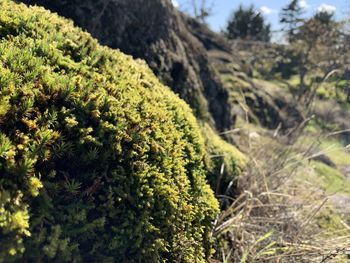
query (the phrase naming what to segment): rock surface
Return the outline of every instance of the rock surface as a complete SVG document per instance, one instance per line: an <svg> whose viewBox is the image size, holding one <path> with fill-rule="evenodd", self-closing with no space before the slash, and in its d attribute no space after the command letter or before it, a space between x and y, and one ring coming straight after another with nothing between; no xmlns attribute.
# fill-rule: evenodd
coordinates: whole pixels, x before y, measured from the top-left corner
<svg viewBox="0 0 350 263"><path fill-rule="evenodd" d="M225 89L209 64L206 49L203 42L199 39L201 35L193 33L194 29L198 24L189 18L176 10L168 0L154 0L150 1L140 0L104 0L100 1L84 0L22 0L28 4L38 4L73 20L76 24L89 32L103 44L120 50L135 57L144 59L163 83L169 86L192 107L197 117L203 120L208 121L215 125L218 130L222 131L232 127L234 120L232 108L228 102L228 93Z"/></svg>

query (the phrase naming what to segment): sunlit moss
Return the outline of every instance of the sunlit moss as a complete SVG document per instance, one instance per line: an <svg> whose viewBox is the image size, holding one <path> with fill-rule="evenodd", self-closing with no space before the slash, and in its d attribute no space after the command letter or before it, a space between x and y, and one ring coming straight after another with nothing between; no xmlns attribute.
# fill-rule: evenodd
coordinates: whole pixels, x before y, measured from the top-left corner
<svg viewBox="0 0 350 263"><path fill-rule="evenodd" d="M86 262L92 258L97 262L109 262L117 260L125 262L205 262L211 252L211 227L218 210L218 203L205 179L204 157L205 153L204 142L195 118L187 105L158 81L144 62L135 60L119 52L101 46L88 34L74 27L73 23L38 7L29 7L5 0L1 0L0 5L0 209L0 261L10 258L19 262Z"/></svg>
<svg viewBox="0 0 350 263"><path fill-rule="evenodd" d="M31 177L29 180L29 190L33 197L37 196L39 194L39 190L44 187L43 186L43 185L39 179L35 177Z"/></svg>
<svg viewBox="0 0 350 263"><path fill-rule="evenodd" d="M208 155L207 156L207 166L209 171L209 175L208 180L212 184L212 189L223 190L219 188L227 187L230 181L237 179L237 177L241 172L247 162L246 156L233 145L229 143L224 140L218 135L214 131L208 124L202 124L202 130L205 140L206 147Z"/></svg>
<svg viewBox="0 0 350 263"><path fill-rule="evenodd" d="M336 165L340 167L343 166L350 166L350 154L349 149L345 148L345 146L341 144L341 142L334 140L328 140L326 139L321 141L321 147L324 152Z"/></svg>
<svg viewBox="0 0 350 263"><path fill-rule="evenodd" d="M329 194L340 193L345 193L350 194L350 181L347 180L338 170L327 165L323 163L317 162L312 162L315 171L317 176L321 179L321 184L320 186L324 188Z"/></svg>

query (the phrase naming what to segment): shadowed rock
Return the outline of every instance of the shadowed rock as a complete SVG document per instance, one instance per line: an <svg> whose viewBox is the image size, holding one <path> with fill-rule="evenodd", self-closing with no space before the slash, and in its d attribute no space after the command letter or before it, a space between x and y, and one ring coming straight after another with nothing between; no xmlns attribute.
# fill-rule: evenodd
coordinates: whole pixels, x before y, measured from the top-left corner
<svg viewBox="0 0 350 263"><path fill-rule="evenodd" d="M234 119L230 104L228 102L228 93L224 88L209 64L206 50L203 44L193 32L188 24L189 18L176 10L168 0L104 0L100 1L84 0L23 0L28 4L38 4L73 20L76 24L89 32L102 43L113 48L118 48L125 53L130 54L137 58L145 59L151 68L164 84L168 85L190 105L198 117L214 124L218 130L228 129L233 125Z"/></svg>

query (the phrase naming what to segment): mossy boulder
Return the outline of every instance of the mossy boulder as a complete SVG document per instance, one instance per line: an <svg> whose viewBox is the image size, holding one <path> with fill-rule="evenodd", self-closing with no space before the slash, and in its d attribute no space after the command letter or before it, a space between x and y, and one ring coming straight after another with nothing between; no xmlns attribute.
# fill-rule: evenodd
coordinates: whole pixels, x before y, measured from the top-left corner
<svg viewBox="0 0 350 263"><path fill-rule="evenodd" d="M197 34L198 30L193 30L194 24L199 25L195 21L177 10L172 4L170 0L121 0L115 1L103 0L99 1L91 0L68 1L56 0L20 0L27 4L42 6L72 20L77 25L88 31L103 44L121 51L134 57L144 59L159 79L168 86L191 106L196 116L202 120L209 122L220 131L229 130L234 123L234 116L231 111L231 105L228 100L228 94L209 62L205 44ZM204 25L205 31L209 31Z"/></svg>
<svg viewBox="0 0 350 263"><path fill-rule="evenodd" d="M242 171L245 167L249 159L238 149L233 145L229 143L222 138L207 124L202 124L201 127L202 133L205 140L205 144L207 153L206 158L206 168L208 171L207 177L211 187L215 190L216 194L221 195L231 195L235 188L235 183Z"/></svg>
<svg viewBox="0 0 350 263"><path fill-rule="evenodd" d="M100 46L95 40L68 21L37 7L28 8L24 5L5 0L0 0L0 214L0 261L41 262L205 262L211 253L210 231L212 222L218 210L218 205L212 191L205 180L204 157L204 142L197 124L188 106L167 88L162 86L143 61L137 61L119 52Z"/></svg>

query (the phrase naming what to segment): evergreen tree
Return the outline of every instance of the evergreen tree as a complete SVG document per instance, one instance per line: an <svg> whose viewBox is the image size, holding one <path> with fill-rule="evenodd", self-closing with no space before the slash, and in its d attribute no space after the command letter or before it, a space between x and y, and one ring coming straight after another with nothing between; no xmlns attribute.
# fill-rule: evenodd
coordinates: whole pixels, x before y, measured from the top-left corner
<svg viewBox="0 0 350 263"><path fill-rule="evenodd" d="M231 39L238 39L236 38L244 39L248 39L258 41L262 41L269 42L271 37L271 28L270 24L267 24L264 18L260 12L256 11L255 7L252 5L246 8L241 5L238 9L234 11L230 19L229 19L225 33L227 37Z"/></svg>
<svg viewBox="0 0 350 263"><path fill-rule="evenodd" d="M333 21L334 23L334 17L335 13L334 12L320 11L315 14L314 19L325 25L330 25Z"/></svg>
<svg viewBox="0 0 350 263"><path fill-rule="evenodd" d="M284 32L285 31L286 32L289 42L292 42L295 38L297 34L298 30L298 29L303 22L302 16L304 12L302 8L299 4L299 0L292 0L288 5L283 8L280 14L280 23L285 24Z"/></svg>

